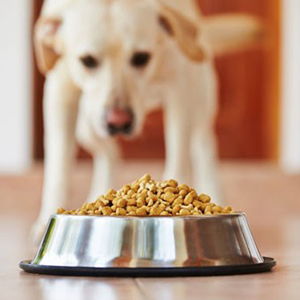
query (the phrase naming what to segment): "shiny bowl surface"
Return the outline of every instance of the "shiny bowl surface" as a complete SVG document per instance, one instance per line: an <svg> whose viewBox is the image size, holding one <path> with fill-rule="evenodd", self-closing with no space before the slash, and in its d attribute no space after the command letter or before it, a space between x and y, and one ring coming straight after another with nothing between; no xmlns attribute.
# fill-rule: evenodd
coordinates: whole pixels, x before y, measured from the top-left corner
<svg viewBox="0 0 300 300"><path fill-rule="evenodd" d="M244 213L235 213L237 214L224 215L173 217L124 217L52 215L36 256L32 264L46 266L126 268L156 268L245 265L263 263L263 259L255 243Z"/></svg>

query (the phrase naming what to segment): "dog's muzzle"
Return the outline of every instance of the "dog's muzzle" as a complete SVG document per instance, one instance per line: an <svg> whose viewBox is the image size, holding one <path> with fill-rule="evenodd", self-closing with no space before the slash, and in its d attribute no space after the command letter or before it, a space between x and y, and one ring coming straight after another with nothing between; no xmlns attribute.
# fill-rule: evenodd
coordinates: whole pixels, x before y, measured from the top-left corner
<svg viewBox="0 0 300 300"><path fill-rule="evenodd" d="M110 135L115 135L119 134L128 135L132 132L134 120L134 116L132 110L127 108L126 109L122 108L112 108L107 110L106 115L106 119L107 129Z"/></svg>

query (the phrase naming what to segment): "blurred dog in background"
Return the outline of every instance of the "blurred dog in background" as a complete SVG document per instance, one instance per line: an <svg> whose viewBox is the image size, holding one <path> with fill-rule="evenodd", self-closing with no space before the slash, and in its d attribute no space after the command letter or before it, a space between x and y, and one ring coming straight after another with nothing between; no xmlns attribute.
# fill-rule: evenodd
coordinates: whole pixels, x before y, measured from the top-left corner
<svg viewBox="0 0 300 300"><path fill-rule="evenodd" d="M132 137L141 133L145 117L150 111L159 107L163 107L165 119L166 159L165 178L173 178L192 185L213 197L214 201L222 204L222 197L218 181L216 140L213 128L218 104L218 86L213 57L244 48L255 43L261 38L262 26L257 19L243 15L219 15L203 18L195 0L46 0L40 17L36 25L36 34L35 38L37 58L40 70L46 75L44 102L45 140L45 174L42 206L39 217L33 228L33 236L38 239L45 226L50 214L55 212L58 207L68 207L69 197L70 173L76 141L94 156L94 172L92 186L88 200L94 201L99 194L104 192L113 186L118 168L118 149L115 138L116 134Z"/></svg>

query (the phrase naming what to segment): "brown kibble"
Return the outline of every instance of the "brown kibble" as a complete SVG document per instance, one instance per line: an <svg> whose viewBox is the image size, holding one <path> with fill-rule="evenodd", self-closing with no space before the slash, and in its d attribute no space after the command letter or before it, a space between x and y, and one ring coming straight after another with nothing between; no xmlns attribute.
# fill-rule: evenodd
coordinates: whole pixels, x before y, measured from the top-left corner
<svg viewBox="0 0 300 300"><path fill-rule="evenodd" d="M182 184L179 186L179 190L184 190L189 191L190 189L186 184Z"/></svg>
<svg viewBox="0 0 300 300"><path fill-rule="evenodd" d="M127 192L131 189L130 185L124 185L122 189L125 194L127 194Z"/></svg>
<svg viewBox="0 0 300 300"><path fill-rule="evenodd" d="M134 199L128 199L126 204L128 205L126 206L135 206L137 201Z"/></svg>
<svg viewBox="0 0 300 300"><path fill-rule="evenodd" d="M130 212L126 215L132 216L136 216L137 215L135 211L132 211Z"/></svg>
<svg viewBox="0 0 300 300"><path fill-rule="evenodd" d="M179 212L179 215L189 215L190 214L189 210L185 209L181 209Z"/></svg>
<svg viewBox="0 0 300 300"><path fill-rule="evenodd" d="M57 209L57 214L69 215L108 216L179 216L190 216L220 214L230 214L234 212L230 206L222 207L211 202L211 198L205 194L198 195L195 190L184 184L178 185L177 181L172 179L162 182L157 182L151 178L150 174L146 174L141 178L133 183L124 185L121 189L117 191L110 189L106 195L101 195L92 203L84 203L80 209L67 211L63 208Z"/></svg>
<svg viewBox="0 0 300 300"><path fill-rule="evenodd" d="M205 194L201 194L199 197L199 200L204 203L209 203L211 200L210 196L209 196Z"/></svg>
<svg viewBox="0 0 300 300"><path fill-rule="evenodd" d="M184 203L183 199L180 195L172 204L172 207L175 207L176 205L180 205Z"/></svg>
<svg viewBox="0 0 300 300"><path fill-rule="evenodd" d="M104 215L111 215L113 211L111 208L112 207L102 207L101 211L103 214Z"/></svg>
<svg viewBox="0 0 300 300"><path fill-rule="evenodd" d="M184 199L184 204L187 205L191 204L193 201L193 197L192 193L189 193Z"/></svg>
<svg viewBox="0 0 300 300"><path fill-rule="evenodd" d="M212 207L211 206L207 206L204 211L205 214L210 213L212 213Z"/></svg>
<svg viewBox="0 0 300 300"><path fill-rule="evenodd" d="M197 200L194 200L192 203L194 207L199 208L201 207L201 202Z"/></svg>
<svg viewBox="0 0 300 300"><path fill-rule="evenodd" d="M163 199L170 203L172 203L175 199L176 198L175 194L171 192L166 192L168 193L165 193L163 198L165 198Z"/></svg>
<svg viewBox="0 0 300 300"><path fill-rule="evenodd" d="M185 197L188 193L188 191L186 190L180 190L179 195L183 197Z"/></svg>
<svg viewBox="0 0 300 300"><path fill-rule="evenodd" d="M118 207L123 208L126 206L126 202L128 202L124 199L120 199L119 201L118 199L117 205Z"/></svg>
<svg viewBox="0 0 300 300"><path fill-rule="evenodd" d="M150 215L160 215L163 210L159 207L152 207L150 210Z"/></svg>
<svg viewBox="0 0 300 300"><path fill-rule="evenodd" d="M179 189L176 187L167 187L164 189L164 193L166 193L170 192L175 194L179 192Z"/></svg>
<svg viewBox="0 0 300 300"><path fill-rule="evenodd" d="M63 214L65 211L65 209L63 208L58 208L57 210L57 214Z"/></svg>
<svg viewBox="0 0 300 300"><path fill-rule="evenodd" d="M137 209L137 207L135 206L127 206L126 209L128 213L134 211L134 213Z"/></svg>
<svg viewBox="0 0 300 300"><path fill-rule="evenodd" d="M230 213L232 211L232 207L231 206L228 206L224 207L222 212L225 213Z"/></svg>
<svg viewBox="0 0 300 300"><path fill-rule="evenodd" d="M144 216L148 214L147 213L146 209L142 207L143 208L140 208L136 210L136 214L140 216Z"/></svg>
<svg viewBox="0 0 300 300"><path fill-rule="evenodd" d="M97 200L95 204L96 209L97 208L106 206L105 205L101 200Z"/></svg>
<svg viewBox="0 0 300 300"><path fill-rule="evenodd" d="M168 186L171 187L177 187L178 186L178 182L175 180L172 179L168 181Z"/></svg>
<svg viewBox="0 0 300 300"><path fill-rule="evenodd" d="M222 211L222 207L220 206L216 206L212 207L212 212L215 213L221 213Z"/></svg>
<svg viewBox="0 0 300 300"><path fill-rule="evenodd" d="M145 175L141 177L139 181L142 182L149 182L151 180L151 176L149 174L145 174Z"/></svg>
<svg viewBox="0 0 300 300"><path fill-rule="evenodd" d="M163 212L162 211L160 215L165 216L171 215L168 213L170 212L164 211Z"/></svg>
<svg viewBox="0 0 300 300"><path fill-rule="evenodd" d="M145 205L146 204L145 199L144 197L140 197L138 198L136 203L137 207L141 207Z"/></svg>
<svg viewBox="0 0 300 300"><path fill-rule="evenodd" d="M177 205L173 208L172 213L173 215L177 215L175 214L178 213L180 211L181 207L181 205Z"/></svg>
<svg viewBox="0 0 300 300"><path fill-rule="evenodd" d="M111 201L114 200L115 196L112 194L107 194L105 198L107 198L105 199ZM106 203L105 202L105 204L106 204Z"/></svg>
<svg viewBox="0 0 300 300"><path fill-rule="evenodd" d="M127 212L124 208L122 208L118 207L116 211L116 214L121 216L125 216Z"/></svg>

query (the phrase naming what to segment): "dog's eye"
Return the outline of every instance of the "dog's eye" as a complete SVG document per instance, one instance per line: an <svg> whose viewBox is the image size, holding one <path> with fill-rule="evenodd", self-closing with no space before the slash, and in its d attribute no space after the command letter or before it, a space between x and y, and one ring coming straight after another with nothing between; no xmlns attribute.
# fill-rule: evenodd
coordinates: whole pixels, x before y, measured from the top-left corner
<svg viewBox="0 0 300 300"><path fill-rule="evenodd" d="M151 54L147 52L136 52L132 57L131 61L131 65L137 68L141 68L147 65L149 62L151 58Z"/></svg>
<svg viewBox="0 0 300 300"><path fill-rule="evenodd" d="M96 68L99 64L98 60L92 56L90 55L86 55L88 56L81 57L80 60L82 64L86 67L90 69L92 69Z"/></svg>

